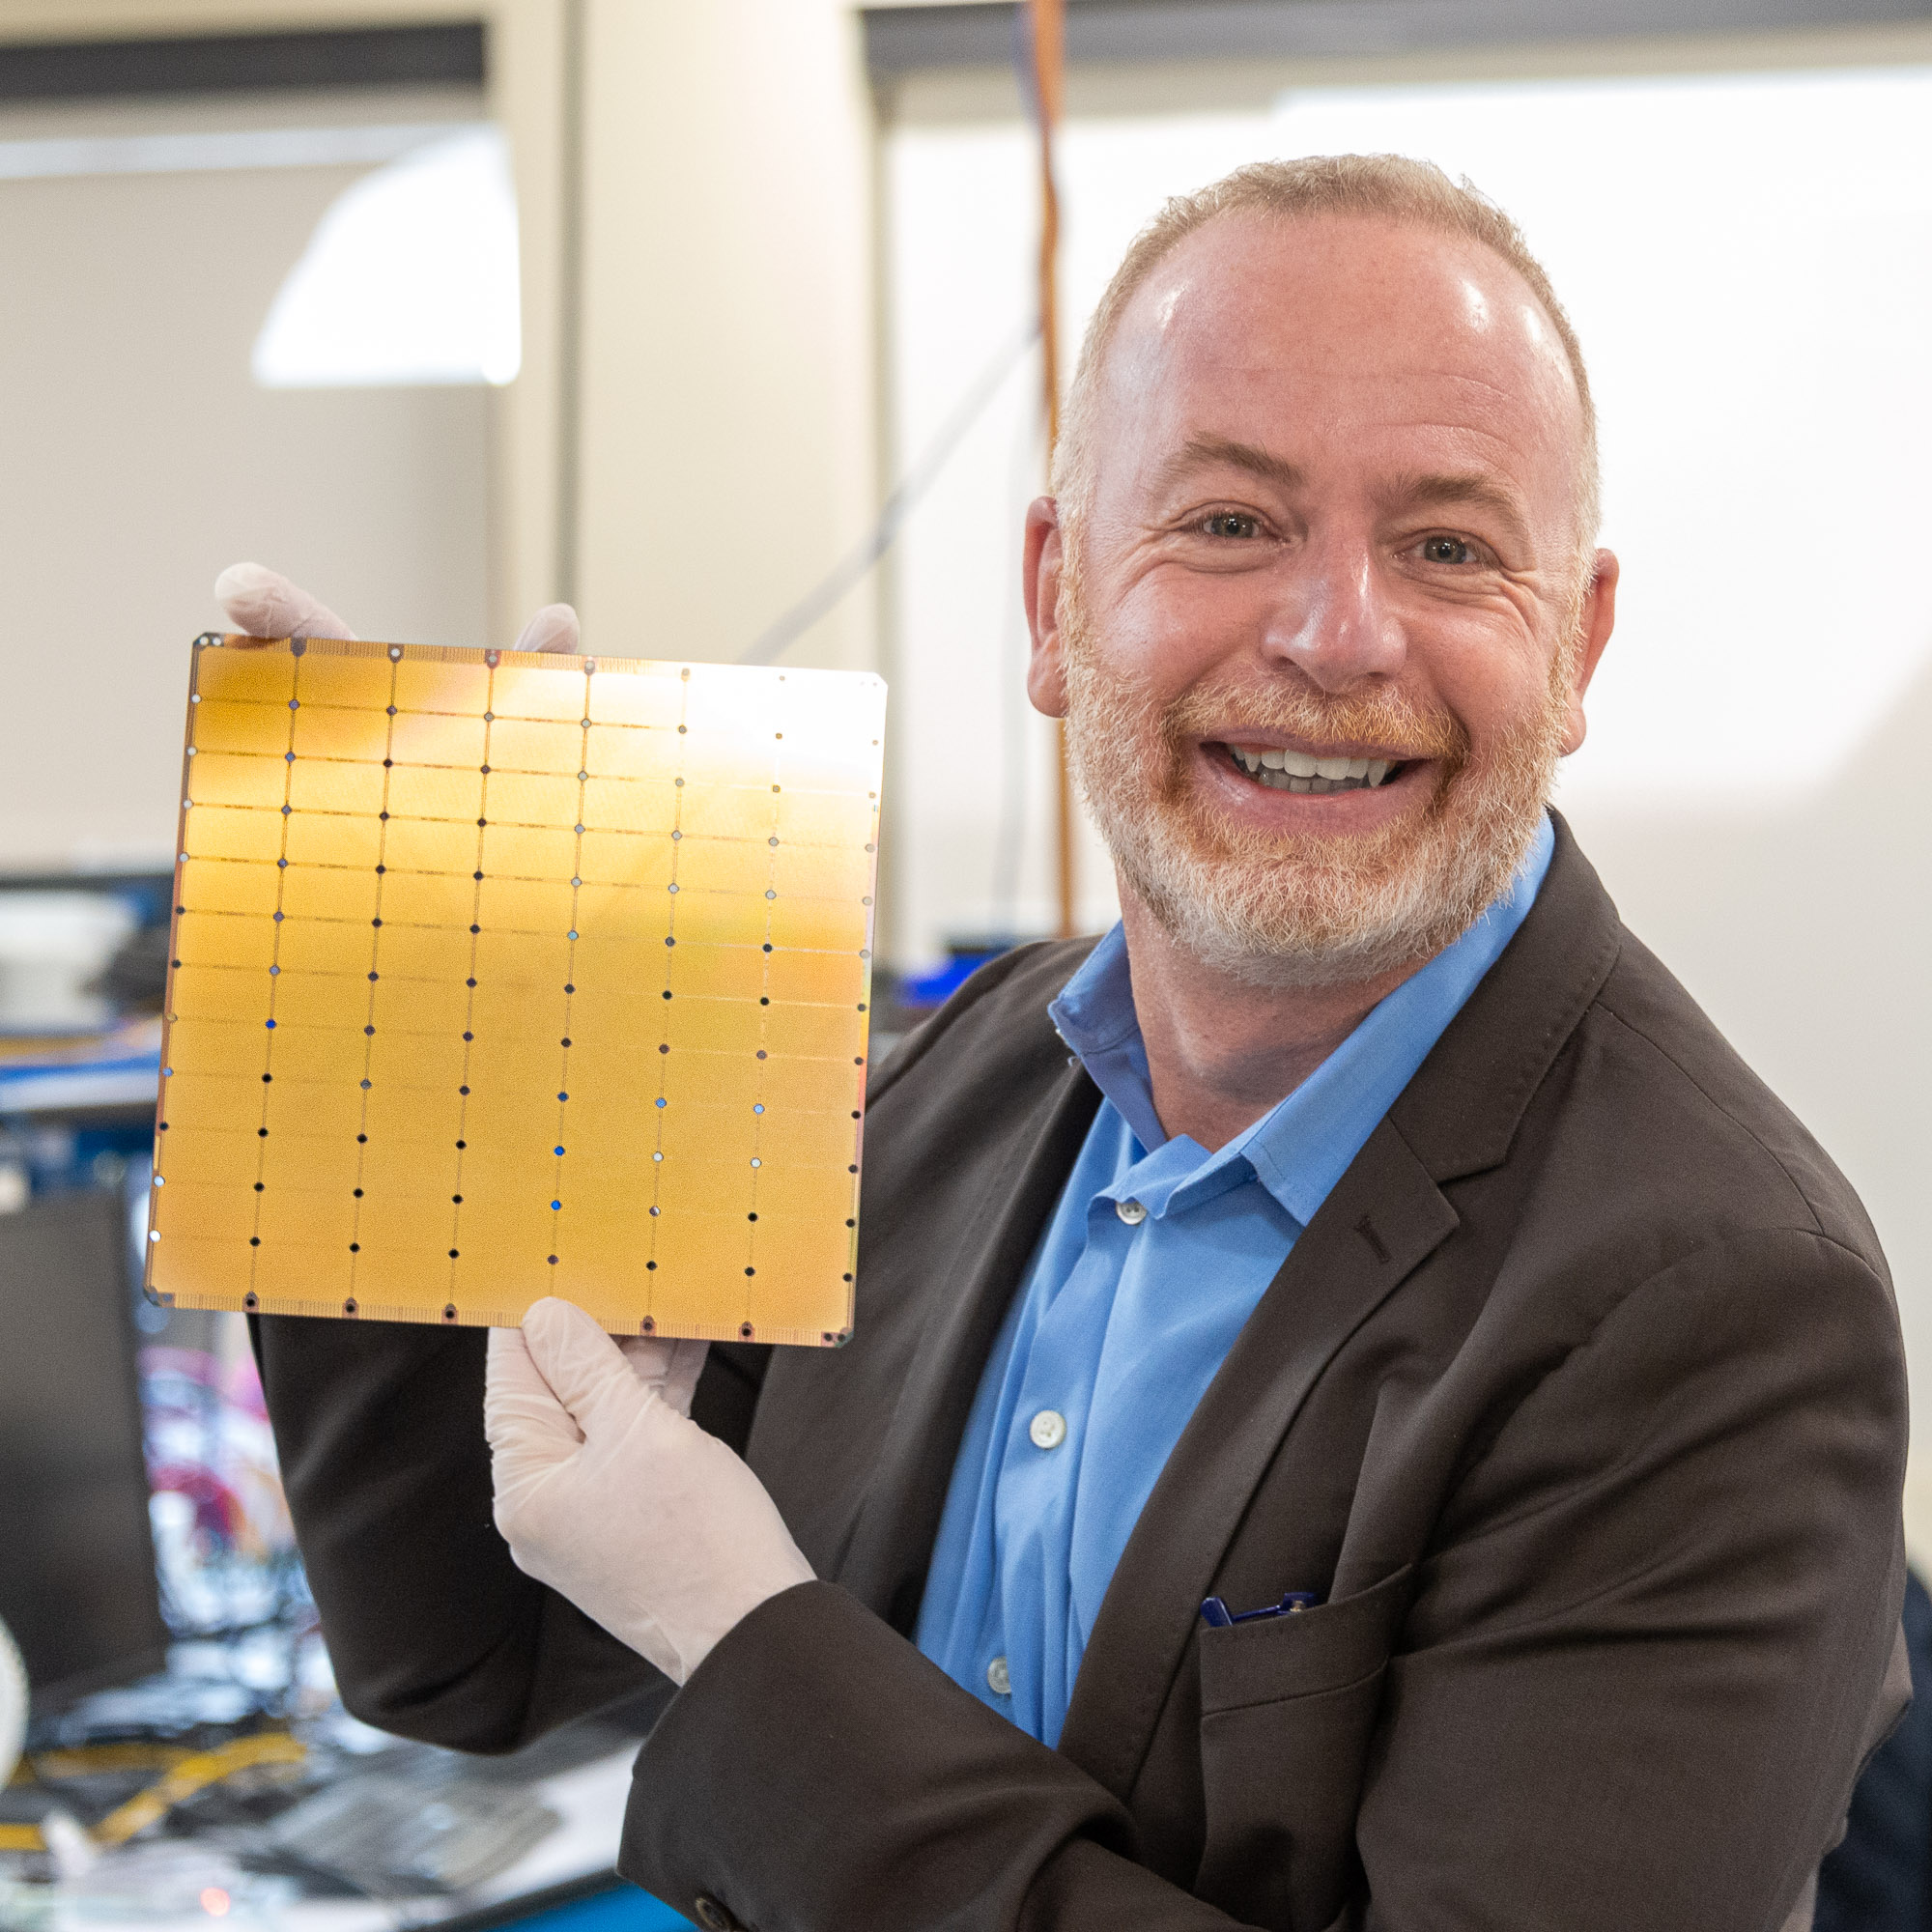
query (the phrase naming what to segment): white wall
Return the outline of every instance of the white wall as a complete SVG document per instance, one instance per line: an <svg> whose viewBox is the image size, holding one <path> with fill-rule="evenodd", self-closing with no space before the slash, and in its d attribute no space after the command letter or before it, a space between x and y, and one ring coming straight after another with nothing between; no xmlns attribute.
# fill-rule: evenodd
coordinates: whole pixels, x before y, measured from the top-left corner
<svg viewBox="0 0 1932 1932"><path fill-rule="evenodd" d="M268 392L253 384L248 355L270 300L327 206L362 170L323 166L0 181L0 659L7 676L0 724L0 867L167 864L173 841L189 639L220 619L210 587L222 565L248 556L271 561L321 590L363 632L461 641L486 627L487 419L484 393L474 389ZM0 141L80 130L120 134L177 123L148 111L0 116ZM364 99L329 110L405 122L451 113L450 100ZM274 103L228 103L229 126L273 126Z"/></svg>
<svg viewBox="0 0 1932 1932"><path fill-rule="evenodd" d="M582 598L587 646L627 654L735 659L863 533L875 512L869 109L855 18L833 0L595 0L589 11ZM849 598L790 653L792 663L872 668L871 599L862 591Z"/></svg>

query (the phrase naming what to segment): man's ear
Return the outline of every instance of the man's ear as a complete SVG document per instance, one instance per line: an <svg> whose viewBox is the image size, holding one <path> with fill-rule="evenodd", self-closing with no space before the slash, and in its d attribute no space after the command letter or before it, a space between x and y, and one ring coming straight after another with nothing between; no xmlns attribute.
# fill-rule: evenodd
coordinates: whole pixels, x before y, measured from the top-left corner
<svg viewBox="0 0 1932 1932"><path fill-rule="evenodd" d="M1568 696L1567 717L1562 748L1564 756L1576 753L1585 741L1587 726L1582 701L1614 628L1616 593L1620 571L1619 559L1607 548L1595 551L1590 582L1586 589L1579 617L1581 640Z"/></svg>
<svg viewBox="0 0 1932 1932"><path fill-rule="evenodd" d="M1041 497L1031 503L1026 516L1022 582L1031 643L1027 679L1028 696L1036 710L1050 718L1065 717L1066 709L1065 675L1057 608L1064 564L1064 534L1058 505L1051 497Z"/></svg>

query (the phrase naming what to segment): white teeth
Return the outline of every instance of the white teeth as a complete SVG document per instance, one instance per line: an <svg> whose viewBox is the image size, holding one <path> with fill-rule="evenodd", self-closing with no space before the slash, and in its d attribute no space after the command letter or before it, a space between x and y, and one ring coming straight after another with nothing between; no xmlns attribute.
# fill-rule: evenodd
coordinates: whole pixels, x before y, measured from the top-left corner
<svg viewBox="0 0 1932 1932"><path fill-rule="evenodd" d="M1319 794L1381 785L1398 761L1383 759L1318 757L1291 751L1228 745L1228 749L1240 769L1268 788Z"/></svg>

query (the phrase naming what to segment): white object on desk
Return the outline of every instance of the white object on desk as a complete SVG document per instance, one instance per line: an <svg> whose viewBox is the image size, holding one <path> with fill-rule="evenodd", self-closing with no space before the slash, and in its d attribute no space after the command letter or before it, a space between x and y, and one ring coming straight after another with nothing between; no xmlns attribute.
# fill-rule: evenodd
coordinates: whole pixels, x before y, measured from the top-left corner
<svg viewBox="0 0 1932 1932"><path fill-rule="evenodd" d="M24 1742L28 1704L28 1686L23 1661L4 1623L0 1623L0 1787L7 1783L18 1759Z"/></svg>
<svg viewBox="0 0 1932 1932"><path fill-rule="evenodd" d="M106 998L88 989L138 923L133 908L105 891L28 892L0 893L0 1031L17 1033L80 1031L105 1024L112 1011Z"/></svg>

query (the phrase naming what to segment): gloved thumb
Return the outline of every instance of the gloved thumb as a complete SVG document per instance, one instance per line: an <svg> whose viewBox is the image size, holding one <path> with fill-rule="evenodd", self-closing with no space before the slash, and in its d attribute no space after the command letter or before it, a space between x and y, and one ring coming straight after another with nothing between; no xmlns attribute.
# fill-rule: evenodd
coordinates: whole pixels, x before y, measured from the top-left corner
<svg viewBox="0 0 1932 1932"><path fill-rule="evenodd" d="M488 1338L484 1409L485 1432L492 1448L497 1454L533 1454L551 1461L566 1460L582 1443L582 1435L532 1360L524 1335L519 1329L491 1329Z"/></svg>
<svg viewBox="0 0 1932 1932"><path fill-rule="evenodd" d="M616 1342L582 1310L559 1297L544 1297L526 1311L522 1326L529 1358L556 1397L587 1436L598 1426L634 1413L649 1394L635 1377Z"/></svg>
<svg viewBox="0 0 1932 1932"><path fill-rule="evenodd" d="M492 1329L489 1335L484 1410L485 1431L492 1454L496 1520L506 1536L522 1502L581 1449L582 1435L530 1358L524 1335L516 1329Z"/></svg>
<svg viewBox="0 0 1932 1932"><path fill-rule="evenodd" d="M215 581L214 594L230 623L250 637L298 639L318 638L353 639L355 635L333 611L286 578L259 564L243 562L226 568Z"/></svg>

